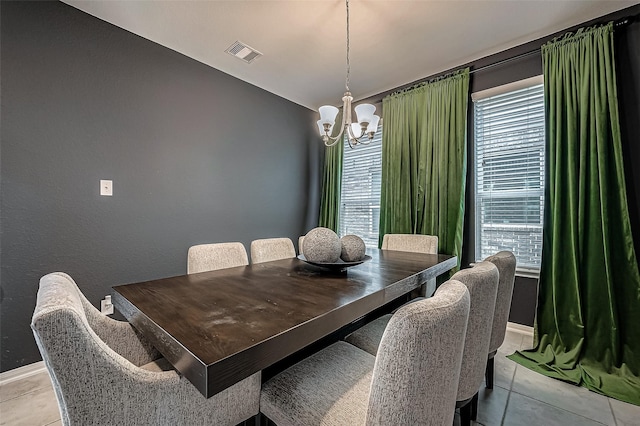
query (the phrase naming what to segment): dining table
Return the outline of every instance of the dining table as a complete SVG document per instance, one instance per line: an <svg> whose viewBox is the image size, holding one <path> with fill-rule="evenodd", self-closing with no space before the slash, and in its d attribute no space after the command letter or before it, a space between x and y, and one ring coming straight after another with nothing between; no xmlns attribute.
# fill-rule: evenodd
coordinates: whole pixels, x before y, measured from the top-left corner
<svg viewBox="0 0 640 426"><path fill-rule="evenodd" d="M457 256L371 249L367 249L368 261L346 268L327 268L311 264L300 258L291 258L224 269L114 286L112 290L112 302L121 314L183 375L207 398L212 396L245 378L272 365L381 307L419 288L429 280L447 272L457 265Z"/></svg>

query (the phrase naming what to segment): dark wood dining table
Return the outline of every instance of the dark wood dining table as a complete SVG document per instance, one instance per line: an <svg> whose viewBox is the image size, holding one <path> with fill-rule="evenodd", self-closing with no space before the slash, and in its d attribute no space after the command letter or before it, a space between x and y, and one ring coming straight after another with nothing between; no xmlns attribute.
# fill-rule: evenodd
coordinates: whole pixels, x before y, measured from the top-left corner
<svg viewBox="0 0 640 426"><path fill-rule="evenodd" d="M339 272L324 269L294 258L112 287L112 299L115 306L133 326L147 338L175 368L189 380L206 397L210 397L256 372L260 371L396 299L418 288L428 280L448 271L456 266L458 257L383 250L368 250L371 260Z"/></svg>

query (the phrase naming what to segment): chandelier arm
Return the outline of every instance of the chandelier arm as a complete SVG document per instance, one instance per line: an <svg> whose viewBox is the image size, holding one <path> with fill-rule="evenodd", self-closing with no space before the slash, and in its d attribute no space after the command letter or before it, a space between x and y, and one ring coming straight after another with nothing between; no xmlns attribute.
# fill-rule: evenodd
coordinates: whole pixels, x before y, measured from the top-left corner
<svg viewBox="0 0 640 426"><path fill-rule="evenodd" d="M370 141L365 143L366 142L361 141L361 139L363 135L361 135L357 137L354 135L350 125L349 125L346 130L348 142L350 148L353 149L359 144L361 144L366 145L370 143Z"/></svg>
<svg viewBox="0 0 640 426"><path fill-rule="evenodd" d="M344 134L346 125L345 124L345 116L343 115L341 119L341 129L339 134L334 137L332 136L327 135L327 139L328 140L323 143L327 146L332 146L336 144L341 138ZM327 143L327 141L332 141L331 143Z"/></svg>
<svg viewBox="0 0 640 426"><path fill-rule="evenodd" d="M351 123L349 123L348 122L347 127L348 125L347 132L351 139L355 140L356 142L360 142L360 139L364 137L366 134L366 129L364 130L361 129L361 131L360 135L356 136L353 132L352 128L351 127Z"/></svg>
<svg viewBox="0 0 640 426"><path fill-rule="evenodd" d="M326 142L324 142L324 145L327 147L331 147L335 145L338 141L338 139L333 140L333 142L329 143L328 140L333 138L328 138Z"/></svg>
<svg viewBox="0 0 640 426"><path fill-rule="evenodd" d="M346 132L350 147L353 148L358 142L358 138L354 135L352 130L351 128L351 124L349 123L345 126L346 130ZM351 141L355 141L356 142L352 147Z"/></svg>

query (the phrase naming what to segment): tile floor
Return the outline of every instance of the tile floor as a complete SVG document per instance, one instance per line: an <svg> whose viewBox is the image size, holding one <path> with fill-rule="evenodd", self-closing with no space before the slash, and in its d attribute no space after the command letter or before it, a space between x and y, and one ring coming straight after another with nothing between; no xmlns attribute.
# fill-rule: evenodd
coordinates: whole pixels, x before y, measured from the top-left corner
<svg viewBox="0 0 640 426"><path fill-rule="evenodd" d="M526 334L516 330L508 329L504 344L499 349L495 359L495 369L494 390L487 390L482 386L480 391L477 423L486 426L502 425L513 426L545 425L543 426L604 425L621 426L640 425L640 407L603 396L579 387L538 374L506 358L516 350L532 348L533 338L531 334Z"/></svg>
<svg viewBox="0 0 640 426"><path fill-rule="evenodd" d="M617 426L640 425L640 407L615 400L566 383L551 379L533 372L507 359L506 356L516 350L530 348L533 336L509 329L505 341L495 358L495 378L493 391L481 388L477 424L486 426L503 425L513 426L524 425L564 426L579 425L613 425ZM0 425L61 425L57 404L48 375L44 372L0 386Z"/></svg>

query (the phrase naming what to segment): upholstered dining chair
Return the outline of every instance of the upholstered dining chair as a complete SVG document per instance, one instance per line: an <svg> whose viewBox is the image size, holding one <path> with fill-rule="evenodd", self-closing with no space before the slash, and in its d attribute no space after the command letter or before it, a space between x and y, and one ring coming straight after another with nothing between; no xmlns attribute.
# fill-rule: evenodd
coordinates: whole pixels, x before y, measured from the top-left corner
<svg viewBox="0 0 640 426"><path fill-rule="evenodd" d="M452 280L457 280L465 284L469 291L471 303L462 361L460 376L457 393L457 406L460 410L461 426L469 426L471 421L476 419L477 414L478 392L484 376L495 307L499 276L498 270L493 263L483 261L470 268L459 271L453 275Z"/></svg>
<svg viewBox="0 0 640 426"><path fill-rule="evenodd" d="M471 296L471 307L460 376L457 405L460 409L462 426L469 425L471 420L476 418L477 410L477 395L485 370L487 357L483 351L488 350L496 299L496 295L498 284L498 269L490 262L481 262L470 268L458 272L451 278L464 283L468 288ZM377 354L382 336L386 331L391 315L385 315L369 323L345 337L345 341L350 343L364 350L373 355ZM403 306L409 306L420 302L413 301Z"/></svg>
<svg viewBox="0 0 640 426"><path fill-rule="evenodd" d="M501 251L486 258L485 261L491 262L497 267L499 274L499 279L498 290L496 300L495 313L493 319L492 329L485 374L485 382L488 389L493 389L494 369L494 358L498 349L504 341L513 292L516 266L516 259L513 253L508 251Z"/></svg>
<svg viewBox="0 0 640 426"><path fill-rule="evenodd" d="M252 241L250 249L251 255L251 262L254 264L296 257L296 252L292 241L288 238L270 238L268 239L260 239Z"/></svg>
<svg viewBox="0 0 640 426"><path fill-rule="evenodd" d="M370 322L351 333L344 338L345 341L375 356L376 356L382 336L393 314L386 314ZM424 298L419 298L417 299L424 300Z"/></svg>
<svg viewBox="0 0 640 426"><path fill-rule="evenodd" d="M471 295L471 308L460 377L457 405L460 409L461 426L469 425L471 420L475 420L478 402L477 395L487 364L486 352L488 353L495 308L499 276L498 270L492 262L481 262L471 268L456 272L452 278L460 281L468 287ZM345 341L362 349L373 355L377 355L381 338L388 326L391 315L384 315L367 324L345 337ZM419 303L413 301L407 305Z"/></svg>
<svg viewBox="0 0 640 426"><path fill-rule="evenodd" d="M415 234L384 234L381 249L386 250L406 251L429 254L437 254L438 250L438 236Z"/></svg>
<svg viewBox="0 0 640 426"><path fill-rule="evenodd" d="M232 267L248 265L248 257L244 245L239 242L232 242L228 243L218 243L197 245L190 247L188 251L187 268L187 273L189 274L210 271Z"/></svg>
<svg viewBox="0 0 640 426"><path fill-rule="evenodd" d="M131 425L168 425L172 424L207 425L214 424L235 425L256 415L259 410L260 372L251 376L212 397L207 399L186 379L170 367L152 346L141 337L129 323L114 320L101 314L87 300L69 275L58 272L46 275L40 281L36 305L31 324L35 339L51 379L64 425L114 424Z"/></svg>
<svg viewBox="0 0 640 426"><path fill-rule="evenodd" d="M470 303L468 290L462 283L451 280L442 285L433 297L401 307L392 317L381 341L377 357L345 342L338 342L312 355L277 375L262 386L260 411L279 426L310 425L407 425L411 424L432 425L451 425L453 421L458 380Z"/></svg>
<svg viewBox="0 0 640 426"><path fill-rule="evenodd" d="M415 234L384 234L381 250L390 250L414 252L428 254L438 254L438 236ZM391 317L391 314L382 316L367 324L345 337L346 341L366 351L375 356L383 333ZM436 285L436 279L431 279L424 284L421 290L422 295L430 295L435 291Z"/></svg>
<svg viewBox="0 0 640 426"><path fill-rule="evenodd" d="M415 234L384 234L381 250L391 250L412 252L428 254L438 254L438 236ZM436 278L428 280L423 286L421 290L422 296L428 296L432 295L436 288Z"/></svg>
<svg viewBox="0 0 640 426"><path fill-rule="evenodd" d="M298 240L298 246L299 254L303 254L302 249L303 243L305 236L300 236Z"/></svg>

